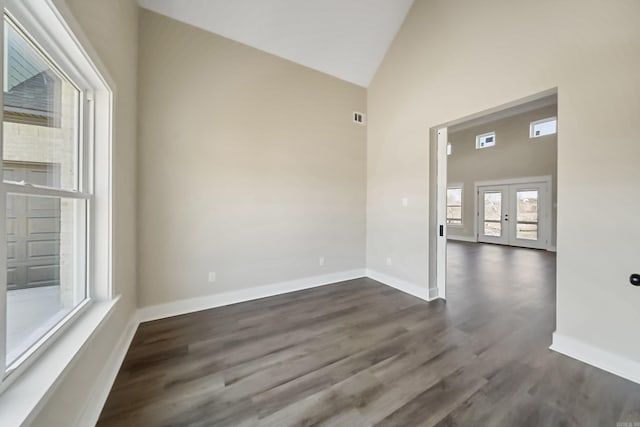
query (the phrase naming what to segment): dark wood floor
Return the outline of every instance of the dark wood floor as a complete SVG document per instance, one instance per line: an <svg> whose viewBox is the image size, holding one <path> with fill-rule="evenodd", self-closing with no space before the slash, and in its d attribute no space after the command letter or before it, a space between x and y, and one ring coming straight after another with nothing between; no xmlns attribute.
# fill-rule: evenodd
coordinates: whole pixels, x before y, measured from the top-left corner
<svg viewBox="0 0 640 427"><path fill-rule="evenodd" d="M613 426L626 422L640 422L640 386L548 350L555 325L555 255L541 251L477 244L451 243L449 249L448 300L428 303L368 279L363 279L141 324L99 420L99 426L312 426L362 426L379 425L410 426Z"/></svg>

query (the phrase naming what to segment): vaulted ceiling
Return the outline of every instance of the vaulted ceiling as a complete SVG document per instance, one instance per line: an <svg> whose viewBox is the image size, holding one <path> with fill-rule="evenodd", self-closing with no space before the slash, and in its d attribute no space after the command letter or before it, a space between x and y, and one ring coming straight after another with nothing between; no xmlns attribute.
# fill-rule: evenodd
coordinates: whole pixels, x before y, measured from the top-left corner
<svg viewBox="0 0 640 427"><path fill-rule="evenodd" d="M411 7L413 0L139 0L140 6L175 19L272 54L364 87L368 86Z"/></svg>

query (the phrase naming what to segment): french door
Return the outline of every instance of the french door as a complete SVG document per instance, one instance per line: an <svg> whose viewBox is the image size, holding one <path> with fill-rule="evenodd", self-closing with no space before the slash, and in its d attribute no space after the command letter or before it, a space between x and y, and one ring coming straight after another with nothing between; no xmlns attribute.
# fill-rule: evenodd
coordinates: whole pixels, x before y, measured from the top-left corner
<svg viewBox="0 0 640 427"><path fill-rule="evenodd" d="M512 184L479 186L477 194L478 217L478 241L482 242L540 249L548 249L551 227L550 221L549 190L549 184L545 182L533 182Z"/></svg>

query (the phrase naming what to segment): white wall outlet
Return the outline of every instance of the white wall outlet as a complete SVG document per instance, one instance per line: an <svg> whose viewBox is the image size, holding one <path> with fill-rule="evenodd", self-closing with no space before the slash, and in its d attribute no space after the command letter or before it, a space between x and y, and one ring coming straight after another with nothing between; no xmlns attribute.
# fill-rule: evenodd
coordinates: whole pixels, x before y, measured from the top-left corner
<svg viewBox="0 0 640 427"><path fill-rule="evenodd" d="M386 264L387 266L391 266L392 264L392 259L389 257L387 257L386 260Z"/></svg>
<svg viewBox="0 0 640 427"><path fill-rule="evenodd" d="M208 282L213 283L216 281L216 273L214 272L209 272L208 275Z"/></svg>
<svg viewBox="0 0 640 427"><path fill-rule="evenodd" d="M320 257L319 260L319 266L324 266L325 262L325 258L324 257Z"/></svg>
<svg viewBox="0 0 640 427"><path fill-rule="evenodd" d="M403 207L407 207L409 202L408 198L407 197L403 197L405 198L402 198L402 205Z"/></svg>

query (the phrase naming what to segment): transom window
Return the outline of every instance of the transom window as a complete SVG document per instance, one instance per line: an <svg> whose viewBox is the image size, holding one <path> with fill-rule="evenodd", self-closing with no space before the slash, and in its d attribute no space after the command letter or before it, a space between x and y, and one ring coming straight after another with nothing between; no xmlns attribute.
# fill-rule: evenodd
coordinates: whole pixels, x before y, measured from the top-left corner
<svg viewBox="0 0 640 427"><path fill-rule="evenodd" d="M461 185L460 187L449 187L447 190L447 217L446 215L447 224L452 225L462 225L462 205L463 201L462 197L463 193Z"/></svg>
<svg viewBox="0 0 640 427"><path fill-rule="evenodd" d="M496 142L495 132L491 132L489 133L482 134L476 136L476 149L479 149L491 147L495 146Z"/></svg>
<svg viewBox="0 0 640 427"><path fill-rule="evenodd" d="M530 125L530 138L536 138L557 133L557 117L552 117L532 122Z"/></svg>

